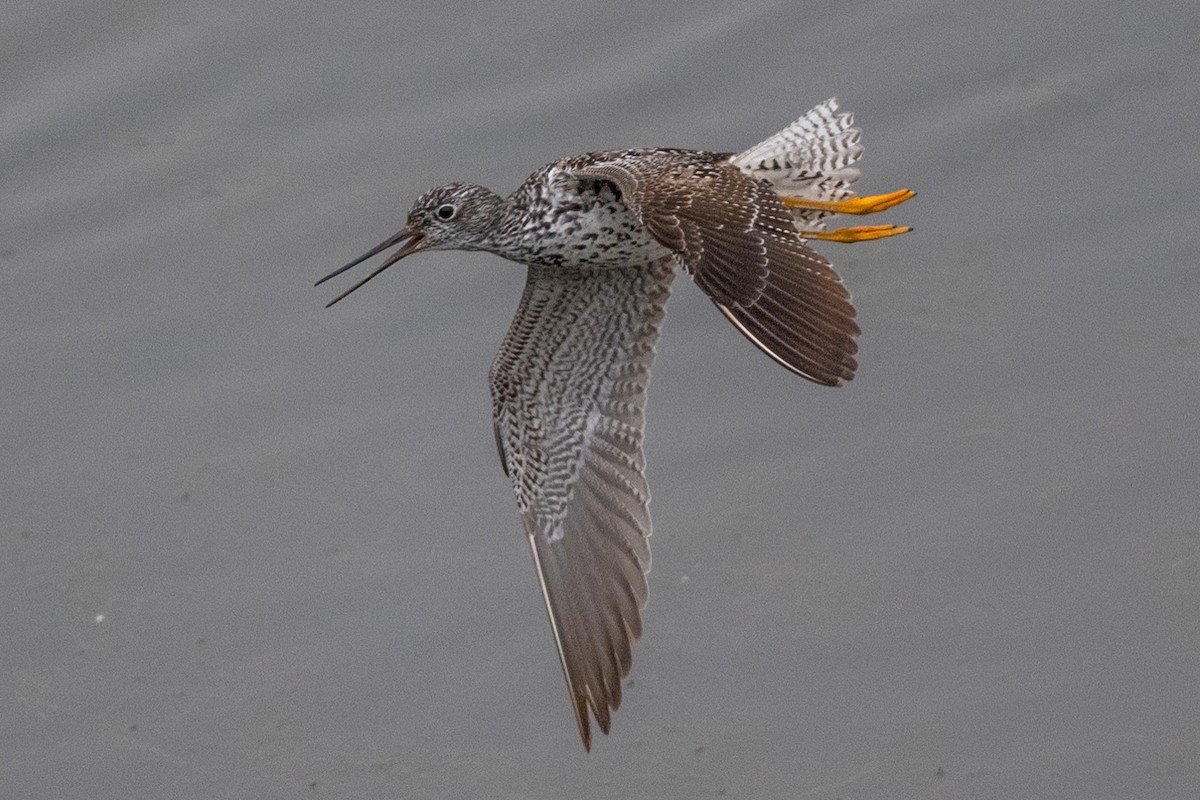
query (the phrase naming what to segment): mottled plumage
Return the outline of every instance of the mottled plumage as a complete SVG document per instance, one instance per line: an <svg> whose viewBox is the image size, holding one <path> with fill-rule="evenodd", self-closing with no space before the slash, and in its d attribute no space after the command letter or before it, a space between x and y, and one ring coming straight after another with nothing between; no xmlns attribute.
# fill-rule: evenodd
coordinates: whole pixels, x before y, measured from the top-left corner
<svg viewBox="0 0 1200 800"><path fill-rule="evenodd" d="M631 663L631 644L641 633L640 611L646 597L651 525L642 445L647 385L671 283L680 265L738 329L781 365L820 384L839 385L855 376L858 328L849 294L826 260L806 246L807 237L854 241L907 231L883 225L824 233L823 219L831 213L871 213L907 199L912 193L853 199L850 185L858 178L859 131L831 99L784 130L740 155L663 148L600 152L561 159L536 172L508 199L467 183L434 188L415 203L403 231L323 280L395 245L404 243L382 266L333 301L339 300L406 255L428 249L487 250L528 267L527 283L517 313L490 370L497 448L516 494L584 745L590 747L590 715L606 733Z"/></svg>

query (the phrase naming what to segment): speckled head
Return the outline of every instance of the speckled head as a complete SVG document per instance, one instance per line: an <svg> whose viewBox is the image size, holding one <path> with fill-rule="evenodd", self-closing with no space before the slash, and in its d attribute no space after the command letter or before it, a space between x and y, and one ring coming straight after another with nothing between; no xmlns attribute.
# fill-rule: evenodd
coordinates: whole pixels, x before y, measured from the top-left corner
<svg viewBox="0 0 1200 800"><path fill-rule="evenodd" d="M422 241L410 251L439 249L486 250L501 225L506 207L504 199L485 187L471 184L453 183L429 190L415 202L409 214L405 230Z"/></svg>
<svg viewBox="0 0 1200 800"><path fill-rule="evenodd" d="M404 244L378 268L326 305L331 306L358 289L383 271L408 255L425 250L495 250L494 241L501 228L507 207L504 199L487 188L473 184L454 183L429 190L415 202L401 231L366 253L319 280L316 286L392 246Z"/></svg>

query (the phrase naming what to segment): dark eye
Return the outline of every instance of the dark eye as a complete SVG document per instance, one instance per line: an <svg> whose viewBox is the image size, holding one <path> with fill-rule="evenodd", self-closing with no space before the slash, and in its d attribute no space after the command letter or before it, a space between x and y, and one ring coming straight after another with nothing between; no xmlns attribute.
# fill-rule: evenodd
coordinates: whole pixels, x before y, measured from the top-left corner
<svg viewBox="0 0 1200 800"><path fill-rule="evenodd" d="M457 208L451 204L443 204L436 209L435 213L438 219L444 221L448 221L454 218L457 212Z"/></svg>

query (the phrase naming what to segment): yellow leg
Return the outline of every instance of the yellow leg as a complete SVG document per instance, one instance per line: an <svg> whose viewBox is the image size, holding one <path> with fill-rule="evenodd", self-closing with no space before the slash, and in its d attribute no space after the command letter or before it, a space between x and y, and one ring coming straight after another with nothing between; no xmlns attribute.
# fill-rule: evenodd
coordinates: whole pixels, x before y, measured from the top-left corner
<svg viewBox="0 0 1200 800"><path fill-rule="evenodd" d="M825 201L794 197L780 196L781 201L789 208L812 210L843 214L864 215L880 212L906 201L916 195L914 191L903 189L888 194L853 198L840 201Z"/></svg>
<svg viewBox="0 0 1200 800"><path fill-rule="evenodd" d="M911 226L877 225L875 226L861 226L837 229L833 231L803 230L799 231L800 236L805 239L815 239L845 243L850 243L883 238L906 233L912 230Z"/></svg>

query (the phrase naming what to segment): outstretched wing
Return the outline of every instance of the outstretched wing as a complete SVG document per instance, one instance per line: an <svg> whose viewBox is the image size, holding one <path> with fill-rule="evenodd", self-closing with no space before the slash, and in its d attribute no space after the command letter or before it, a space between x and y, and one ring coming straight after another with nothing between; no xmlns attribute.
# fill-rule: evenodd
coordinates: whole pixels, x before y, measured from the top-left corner
<svg viewBox="0 0 1200 800"><path fill-rule="evenodd" d="M631 669L631 643L641 635L640 610L645 601L651 527L642 446L646 394L655 347L675 266L669 257L656 262L618 268L570 270L531 266L521 304L490 372L497 441L503 465L514 486L583 743L590 748L590 709L605 734L621 698L621 681Z"/></svg>
<svg viewBox="0 0 1200 800"><path fill-rule="evenodd" d="M750 340L785 367L815 382L836 386L854 377L858 329L848 290L824 258L807 247L797 233L792 215L768 184L748 177L726 157L692 151L661 150L614 153L608 158L563 163L564 170L580 178L611 182L654 239L669 249L728 319Z"/></svg>

